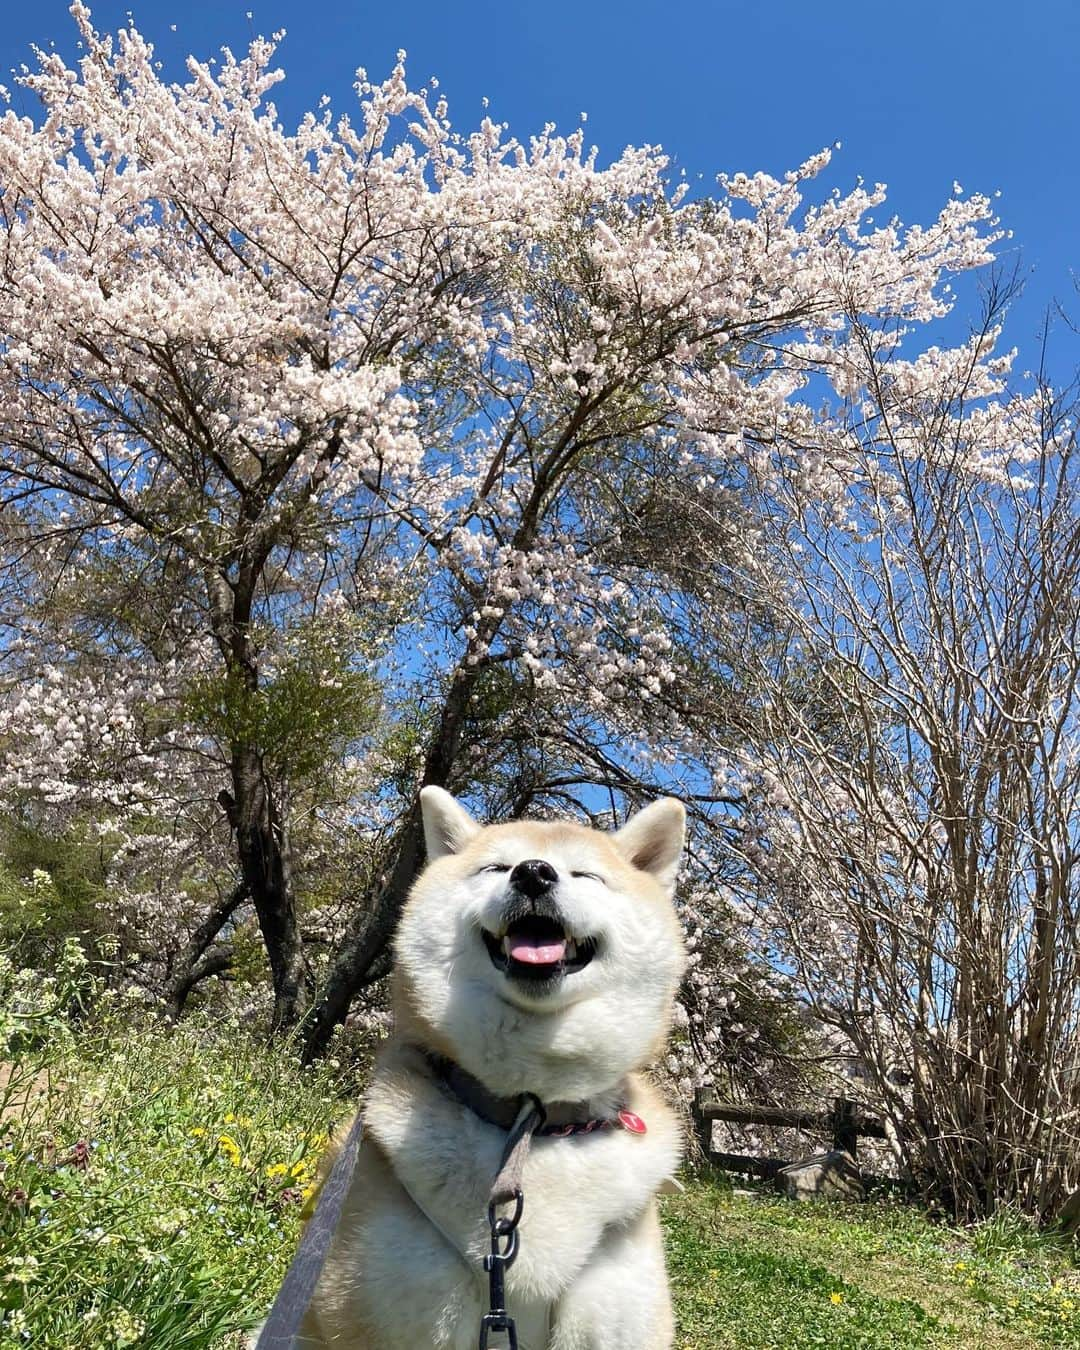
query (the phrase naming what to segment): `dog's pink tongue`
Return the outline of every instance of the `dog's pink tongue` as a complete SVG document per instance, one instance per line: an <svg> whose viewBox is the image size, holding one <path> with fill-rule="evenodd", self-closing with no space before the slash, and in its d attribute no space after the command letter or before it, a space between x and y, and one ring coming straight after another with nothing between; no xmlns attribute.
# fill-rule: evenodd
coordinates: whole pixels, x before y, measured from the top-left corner
<svg viewBox="0 0 1080 1350"><path fill-rule="evenodd" d="M555 942L542 942L526 937L510 937L509 955L515 960L531 964L554 964L564 959L566 947L565 939Z"/></svg>

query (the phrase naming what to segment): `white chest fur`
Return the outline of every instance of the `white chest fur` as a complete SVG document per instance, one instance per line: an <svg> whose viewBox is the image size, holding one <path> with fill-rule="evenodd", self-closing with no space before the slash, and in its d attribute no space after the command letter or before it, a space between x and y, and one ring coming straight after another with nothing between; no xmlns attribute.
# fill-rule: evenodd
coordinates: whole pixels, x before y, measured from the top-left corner
<svg viewBox="0 0 1080 1350"><path fill-rule="evenodd" d="M508 1302L519 1306L552 1304L573 1283L609 1228L636 1220L678 1163L680 1139L674 1116L656 1101L631 1100L630 1105L646 1118L647 1134L639 1135L617 1128L565 1137L535 1137L532 1143L523 1175L524 1204L518 1256L507 1275ZM365 1107L365 1132L381 1146L401 1184L428 1220L475 1271L489 1249L487 1206L489 1191L498 1171L506 1134L485 1122L429 1078L400 1063L377 1077Z"/></svg>

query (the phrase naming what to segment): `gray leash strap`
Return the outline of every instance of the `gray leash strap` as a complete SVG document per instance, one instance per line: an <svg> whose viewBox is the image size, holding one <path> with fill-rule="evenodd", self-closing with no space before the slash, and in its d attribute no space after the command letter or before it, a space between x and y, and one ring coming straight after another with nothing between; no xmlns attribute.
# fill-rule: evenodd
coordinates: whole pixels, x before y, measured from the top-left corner
<svg viewBox="0 0 1080 1350"><path fill-rule="evenodd" d="M489 1205L499 1205L514 1202L521 1189L524 1167L534 1133L544 1125L546 1114L538 1098L531 1094L525 1094L521 1108L506 1140L500 1162L500 1168L489 1194Z"/></svg>
<svg viewBox="0 0 1080 1350"><path fill-rule="evenodd" d="M355 1169L362 1132L362 1118L358 1113L319 1195L315 1210L307 1224L295 1255L254 1350L296 1350L301 1323L309 1305L328 1252Z"/></svg>
<svg viewBox="0 0 1080 1350"><path fill-rule="evenodd" d="M509 1133L500 1161L500 1168L489 1194L488 1217L491 1238L490 1253L482 1263L489 1280L489 1310L481 1317L479 1350L493 1350L492 1336L507 1335L508 1350L518 1350L516 1326L506 1307L505 1276L517 1255L519 1239L518 1228L523 1212L524 1202L522 1187L524 1168L534 1133L544 1125L546 1114L539 1098L525 1093L517 1118ZM514 1209L510 1216L499 1216L498 1207L513 1203Z"/></svg>

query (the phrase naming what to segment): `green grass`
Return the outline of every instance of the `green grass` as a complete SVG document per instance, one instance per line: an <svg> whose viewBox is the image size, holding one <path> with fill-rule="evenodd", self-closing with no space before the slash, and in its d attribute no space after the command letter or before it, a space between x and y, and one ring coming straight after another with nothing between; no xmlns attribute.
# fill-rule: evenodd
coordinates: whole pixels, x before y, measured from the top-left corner
<svg viewBox="0 0 1080 1350"><path fill-rule="evenodd" d="M237 1025L211 1029L195 1022L170 1030L117 1001L73 1034L47 1012L8 1029L8 1053L0 1069L0 1347L89 1350L138 1345L161 1350L204 1350L240 1344L240 1332L260 1320L283 1275L300 1229L300 1212L330 1125L349 1110L331 1066L303 1071L287 1053L267 1051Z"/></svg>
<svg viewBox="0 0 1080 1350"><path fill-rule="evenodd" d="M284 1069L217 1043L209 1053L187 1032L166 1041L124 1046L78 1066L55 1066L27 1115L0 1128L0 1306L5 1310L0 1346L24 1344L83 1350L132 1344L183 1350L228 1343L228 1335L257 1321L282 1277L299 1230L299 1211L329 1124L345 1108L319 1075Z"/></svg>
<svg viewBox="0 0 1080 1350"><path fill-rule="evenodd" d="M170 1030L114 999L74 1031L55 1011L60 986L36 983L13 996L9 970L7 1006L0 973L0 1069L0 1350L103 1350L128 1345L164 1350L225 1350L264 1315L287 1265L301 1226L300 1212L328 1126L347 1114L356 1083L332 1064L303 1071L286 1051L265 1049L242 1028L190 1022ZM1045 1345L1080 1346L1080 1277L1073 1248L1051 1241L1009 1215L967 1233L932 1224L913 1208L796 1204L767 1193L735 1195L723 1177L689 1179L686 1193L663 1201L681 1350L782 1347L970 1347L974 1350Z"/></svg>
<svg viewBox="0 0 1080 1350"><path fill-rule="evenodd" d="M736 1195L723 1177L700 1178L682 1195L664 1200L664 1215L679 1324L679 1350L717 1350L722 1347L756 1350L820 1346L844 1350L874 1350L878 1347L968 1347L972 1350L1001 1350L1039 1345L1080 1346L1080 1275L1073 1246L1039 1234L1023 1220L1007 1215L968 1231L930 1223L916 1208L893 1204L800 1204L765 1191Z"/></svg>

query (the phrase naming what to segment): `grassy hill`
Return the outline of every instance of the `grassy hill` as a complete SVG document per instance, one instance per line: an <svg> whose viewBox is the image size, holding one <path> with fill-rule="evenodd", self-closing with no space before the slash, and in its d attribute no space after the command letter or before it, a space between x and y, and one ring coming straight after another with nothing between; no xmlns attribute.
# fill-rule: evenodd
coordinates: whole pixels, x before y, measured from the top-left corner
<svg viewBox="0 0 1080 1350"><path fill-rule="evenodd" d="M79 1029L47 1016L0 1026L9 1048L0 1082L0 1349L75 1350L142 1345L157 1350L226 1350L263 1314L284 1272L300 1226L300 1211L329 1127L347 1113L355 1081L334 1061L308 1071L255 1043L243 1027L187 1024L170 1031L117 1000ZM1007 1217L967 1232L936 1225L909 1207L799 1205L764 1192L735 1192L721 1176L698 1176L663 1204L682 1350L724 1347L972 1347L1080 1346L1080 1275L1074 1251Z"/></svg>

